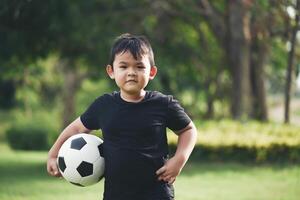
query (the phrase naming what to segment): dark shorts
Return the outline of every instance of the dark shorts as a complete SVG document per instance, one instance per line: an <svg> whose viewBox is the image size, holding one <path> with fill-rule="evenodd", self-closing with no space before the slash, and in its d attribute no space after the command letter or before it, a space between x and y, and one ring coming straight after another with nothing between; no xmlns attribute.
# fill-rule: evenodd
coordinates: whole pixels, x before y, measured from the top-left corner
<svg viewBox="0 0 300 200"><path fill-rule="evenodd" d="M174 200L174 190L173 185L167 184L169 183L160 182L154 187L148 188L148 190L144 191L136 191L136 193L127 193L123 191L112 193L105 192L104 195L103 200Z"/></svg>

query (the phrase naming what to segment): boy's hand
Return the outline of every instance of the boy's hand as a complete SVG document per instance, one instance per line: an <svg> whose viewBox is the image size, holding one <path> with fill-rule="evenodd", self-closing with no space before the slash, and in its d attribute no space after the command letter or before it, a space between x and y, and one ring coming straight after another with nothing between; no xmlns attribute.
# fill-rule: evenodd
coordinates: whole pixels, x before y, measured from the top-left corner
<svg viewBox="0 0 300 200"><path fill-rule="evenodd" d="M183 166L182 162L181 162L175 157L173 157L167 161L161 168L156 171L156 173L158 176L158 180L160 181L162 180L169 183L170 184L174 183L174 182L179 174Z"/></svg>
<svg viewBox="0 0 300 200"><path fill-rule="evenodd" d="M47 170L48 172L51 176L60 177L62 176L60 172L59 171L57 164L56 158L50 157L49 157L47 161Z"/></svg>

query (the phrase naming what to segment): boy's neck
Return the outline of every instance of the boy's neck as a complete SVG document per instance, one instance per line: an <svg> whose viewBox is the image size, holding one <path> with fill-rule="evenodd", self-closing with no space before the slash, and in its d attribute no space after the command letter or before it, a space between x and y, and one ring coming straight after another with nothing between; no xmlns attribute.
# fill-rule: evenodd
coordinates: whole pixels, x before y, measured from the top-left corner
<svg viewBox="0 0 300 200"><path fill-rule="evenodd" d="M124 92L120 91L120 95L123 100L129 102L139 102L143 100L145 96L146 92L145 90L141 90L140 93L134 94L127 94Z"/></svg>

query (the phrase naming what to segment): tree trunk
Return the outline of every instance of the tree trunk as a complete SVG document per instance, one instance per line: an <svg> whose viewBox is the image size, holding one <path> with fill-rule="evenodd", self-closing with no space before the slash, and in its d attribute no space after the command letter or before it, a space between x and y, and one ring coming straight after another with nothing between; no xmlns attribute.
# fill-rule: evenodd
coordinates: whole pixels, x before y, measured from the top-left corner
<svg viewBox="0 0 300 200"><path fill-rule="evenodd" d="M246 1L238 1L230 0L228 4L228 22L229 32L228 49L229 67L230 65L233 80L232 81L232 103L231 107L232 115L234 119L247 119L250 115L250 106L251 102L250 87L250 71L249 62L250 46L249 9L245 2Z"/></svg>
<svg viewBox="0 0 300 200"><path fill-rule="evenodd" d="M292 91L292 85L294 78L295 80L294 65L295 46L296 44L296 36L299 29L300 15L299 17L300 4L300 0L297 0L296 11L298 11L296 15L295 22L296 22L294 27L292 31L291 39L290 44L291 42L291 48L289 52L288 58L288 62L286 79L285 98L285 106L284 119L284 123L289 123L290 121L290 103Z"/></svg>
<svg viewBox="0 0 300 200"><path fill-rule="evenodd" d="M63 111L62 116L63 122L62 126L65 127L67 126L74 120L76 111L75 106L75 100L77 91L82 82L77 73L75 66L69 60L65 59L66 60L60 60L59 63L60 66L63 71L64 78L64 82L62 91L63 91L62 97L63 101Z"/></svg>
<svg viewBox="0 0 300 200"><path fill-rule="evenodd" d="M251 74L251 85L253 98L252 107L253 108L252 113L253 118L258 119L256 120L267 121L268 119L268 115L266 99L265 81L265 73L264 68L267 56L268 56L267 44L263 41L258 41L257 37L256 39L252 41L251 52L250 64Z"/></svg>

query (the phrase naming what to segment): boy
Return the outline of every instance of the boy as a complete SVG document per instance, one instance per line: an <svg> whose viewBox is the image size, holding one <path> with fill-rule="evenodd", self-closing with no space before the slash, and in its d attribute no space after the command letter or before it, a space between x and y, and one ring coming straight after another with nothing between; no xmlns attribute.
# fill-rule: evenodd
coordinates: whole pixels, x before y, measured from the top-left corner
<svg viewBox="0 0 300 200"><path fill-rule="evenodd" d="M101 129L103 134L103 146L105 161L105 175L104 200L169 200L174 199L173 183L188 159L195 144L197 132L193 123L176 100L171 96L164 95L158 92L144 90L150 80L154 79L157 71L154 61L153 51L150 44L146 38L142 36L136 36L128 34L124 34L117 38L112 48L111 53L110 64L106 68L109 77L115 81L121 91L110 94L105 94L97 98L81 116L64 129L53 146L50 150L47 163L47 169L50 175L55 176L60 176L56 162L58 151L64 141L73 135L82 132L89 132L93 130ZM174 131L178 136L178 143L176 152L173 158L168 159L168 150L166 132L167 127Z"/></svg>

